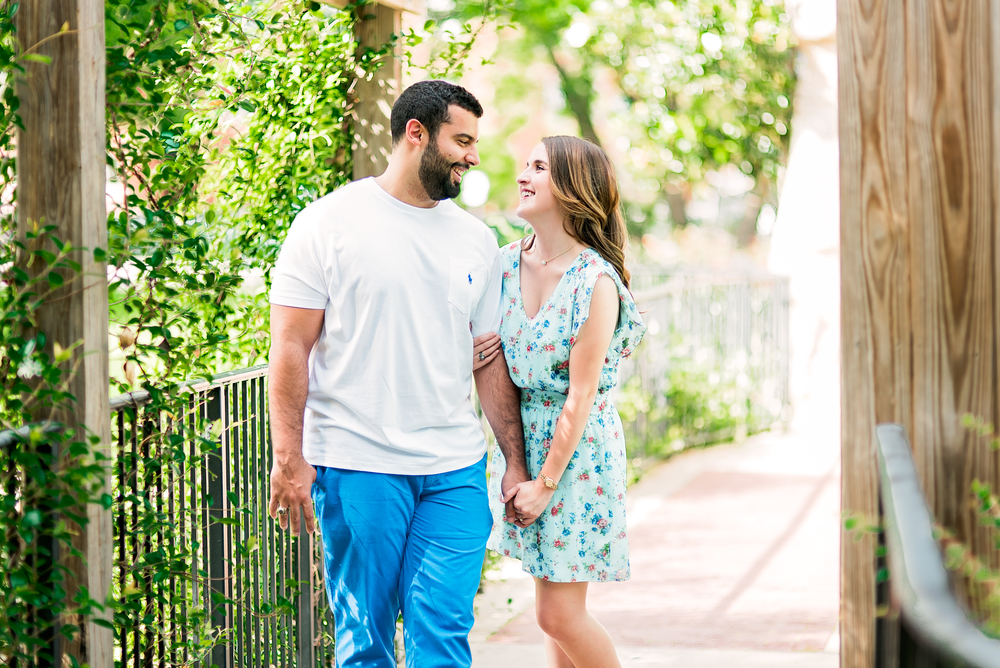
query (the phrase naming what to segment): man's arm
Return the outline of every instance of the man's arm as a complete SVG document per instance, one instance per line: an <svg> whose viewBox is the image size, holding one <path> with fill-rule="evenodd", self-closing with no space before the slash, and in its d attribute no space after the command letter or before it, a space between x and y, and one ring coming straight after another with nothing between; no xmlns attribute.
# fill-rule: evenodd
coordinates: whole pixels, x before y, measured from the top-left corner
<svg viewBox="0 0 1000 668"><path fill-rule="evenodd" d="M524 437L520 409L520 390L511 380L502 348L496 358L473 372L480 403L493 431L506 462L506 470L501 483L501 491L505 495L518 484L529 479L525 456ZM507 501L506 506L506 518L508 522L516 523L513 501ZM525 517L526 525L536 518Z"/></svg>
<svg viewBox="0 0 1000 668"><path fill-rule="evenodd" d="M299 535L300 507L305 515L306 531L314 532L314 517L310 490L316 477L316 470L305 461L302 452L303 419L308 390L308 357L322 330L324 311L271 305L271 333L272 341L269 356L269 403L273 458L270 480L269 516L278 518L282 529L288 528L290 519L291 535ZM288 509L288 514L278 517L277 511L279 507Z"/></svg>

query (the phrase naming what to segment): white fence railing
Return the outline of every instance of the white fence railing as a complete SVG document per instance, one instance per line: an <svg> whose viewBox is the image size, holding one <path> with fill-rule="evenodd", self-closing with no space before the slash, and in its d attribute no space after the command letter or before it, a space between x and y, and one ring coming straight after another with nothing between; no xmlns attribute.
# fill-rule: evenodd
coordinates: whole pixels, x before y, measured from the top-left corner
<svg viewBox="0 0 1000 668"><path fill-rule="evenodd" d="M670 451L763 430L784 417L789 401L788 317L789 313L788 279L767 274L732 276L671 272L658 267L637 266L632 283L634 296L649 330L635 354L621 366L616 401L625 423L631 458L657 455L656 449Z"/></svg>

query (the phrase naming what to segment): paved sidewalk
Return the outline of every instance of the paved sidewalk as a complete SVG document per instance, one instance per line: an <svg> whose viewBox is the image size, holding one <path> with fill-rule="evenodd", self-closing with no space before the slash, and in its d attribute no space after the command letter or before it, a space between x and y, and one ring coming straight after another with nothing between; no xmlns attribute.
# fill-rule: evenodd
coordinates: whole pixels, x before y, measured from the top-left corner
<svg viewBox="0 0 1000 668"><path fill-rule="evenodd" d="M835 428L819 429L816 423L810 432L762 433L741 444L730 444L681 454L651 471L629 491L628 511L632 577L627 583L592 584L587 606L614 638L624 666L657 666L695 668L836 668L838 664L839 438ZM475 668L545 666L542 638L534 619L532 579L520 571L518 562L509 561L477 601L477 622L472 635Z"/></svg>

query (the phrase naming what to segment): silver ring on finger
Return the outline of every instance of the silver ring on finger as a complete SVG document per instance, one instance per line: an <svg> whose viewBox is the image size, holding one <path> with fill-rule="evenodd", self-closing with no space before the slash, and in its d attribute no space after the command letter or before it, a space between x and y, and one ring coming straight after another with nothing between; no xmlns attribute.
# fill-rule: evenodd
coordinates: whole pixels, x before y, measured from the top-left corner
<svg viewBox="0 0 1000 668"><path fill-rule="evenodd" d="M288 514L288 508L279 506L276 511L279 518Z"/></svg>
<svg viewBox="0 0 1000 668"><path fill-rule="evenodd" d="M479 361L483 361L485 360L485 356L483 352L479 352L478 355L478 359Z"/></svg>

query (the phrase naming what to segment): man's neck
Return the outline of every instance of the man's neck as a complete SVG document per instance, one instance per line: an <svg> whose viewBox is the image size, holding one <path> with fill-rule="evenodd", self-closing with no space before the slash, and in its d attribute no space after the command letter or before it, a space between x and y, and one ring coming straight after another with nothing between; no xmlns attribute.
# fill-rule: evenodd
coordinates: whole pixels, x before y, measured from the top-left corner
<svg viewBox="0 0 1000 668"><path fill-rule="evenodd" d="M432 208L438 205L438 201L430 198L420 181L415 168L408 167L395 163L390 159L389 165L383 174L375 178L376 183L387 193L398 200L409 205L420 208Z"/></svg>

